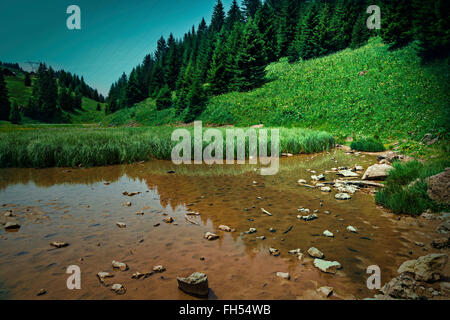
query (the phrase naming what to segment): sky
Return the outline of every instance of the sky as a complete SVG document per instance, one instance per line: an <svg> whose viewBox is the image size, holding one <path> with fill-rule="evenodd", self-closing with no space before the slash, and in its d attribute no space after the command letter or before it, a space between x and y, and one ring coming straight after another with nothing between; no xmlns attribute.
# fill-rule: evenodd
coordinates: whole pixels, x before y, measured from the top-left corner
<svg viewBox="0 0 450 320"><path fill-rule="evenodd" d="M133 67L141 63L145 55L155 50L157 41L162 35L166 38L172 32L176 38L181 38L193 25L198 26L203 16L209 25L215 0L56 0L9 0L0 2L0 61L18 63L26 70L31 70L28 61L43 62L57 70L62 69L84 77L87 84L99 90L102 94L106 95L112 83L118 79L123 72L129 74ZM69 5L78 5L81 10L81 30L69 30L66 25L66 20L70 15L66 11ZM233 0L222 0L227 12Z"/></svg>

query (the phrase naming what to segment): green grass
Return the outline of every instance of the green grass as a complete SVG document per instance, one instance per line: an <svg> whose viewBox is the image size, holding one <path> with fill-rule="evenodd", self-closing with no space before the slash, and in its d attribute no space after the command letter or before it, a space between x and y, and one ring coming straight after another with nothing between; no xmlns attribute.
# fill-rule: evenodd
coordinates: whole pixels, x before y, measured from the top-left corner
<svg viewBox="0 0 450 320"><path fill-rule="evenodd" d="M355 50L349 49L321 58L290 64L285 60L269 65L267 69L269 82L260 88L246 93L233 92L212 98L201 118L206 123L246 126L262 123L269 126L296 126L324 130L335 134L339 140L349 136L369 136L377 134L381 138L403 138L419 140L426 133L441 134L450 132L450 95L449 66L448 61L441 61L431 65L422 65L416 53L414 44L398 51L389 51L379 38L374 38L365 46ZM359 77L358 73L363 70L368 70L367 74Z"/></svg>
<svg viewBox="0 0 450 320"><path fill-rule="evenodd" d="M21 106L25 106L28 104L28 100L32 93L32 87L26 87L24 83L25 75L22 73L17 72L19 71L13 71L16 72L16 76L6 76L5 79L8 91L10 98L10 102L15 101Z"/></svg>
<svg viewBox="0 0 450 320"><path fill-rule="evenodd" d="M426 178L443 171L450 165L449 159L437 161L429 162L425 164L415 160L404 163L400 162L394 162L394 168L389 173L386 183L386 187L375 194L375 199L376 203L390 209L395 213L400 214L407 214L418 215L428 209L437 210L446 209L441 206L433 202L429 197L427 193L427 187Z"/></svg>
<svg viewBox="0 0 450 320"><path fill-rule="evenodd" d="M385 151L385 149L384 145L380 142L374 139L370 138L364 138L355 141L351 143L350 147L354 150L360 151L371 152L376 152Z"/></svg>
<svg viewBox="0 0 450 320"><path fill-rule="evenodd" d="M171 137L174 127L105 128L85 128L73 126L33 128L16 126L5 126L0 132L0 167L72 167L81 165L85 167L127 163L151 159L170 159L172 150L176 143L171 141ZM328 150L334 146L334 138L329 134L324 132L300 129L290 129L280 128L280 152L301 153L309 153ZM222 128L223 138L226 138L225 129ZM192 136L193 127L188 127ZM204 148L209 142L203 142ZM223 145L225 151L226 145L225 141ZM271 141L269 136L269 150Z"/></svg>
<svg viewBox="0 0 450 320"><path fill-rule="evenodd" d="M69 113L70 118L70 122L75 124L88 123L100 123L105 116L105 109L106 103L100 103L89 98L83 97L82 100L82 110L76 110L73 112ZM100 104L101 110L97 112L97 104Z"/></svg>

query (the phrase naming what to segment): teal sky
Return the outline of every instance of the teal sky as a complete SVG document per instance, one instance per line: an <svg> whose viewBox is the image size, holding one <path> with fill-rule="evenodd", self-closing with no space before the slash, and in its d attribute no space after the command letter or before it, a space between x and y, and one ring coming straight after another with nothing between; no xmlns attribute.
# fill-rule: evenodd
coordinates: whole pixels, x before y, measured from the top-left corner
<svg viewBox="0 0 450 320"><path fill-rule="evenodd" d="M11 0L0 2L0 62L17 62L26 69L30 69L25 61L42 61L56 69L63 69L84 77L86 82L103 94L107 93L112 82L116 81L123 72L129 73L133 67L140 63L146 54L154 51L158 39L162 35L167 38L171 31L178 38L183 36L193 24L197 26L203 16L209 25L215 0L69 0L50 0L46 1L32 0ZM68 30L66 26L67 15L66 8L73 3L81 8L81 30ZM223 0L226 12L233 0Z"/></svg>

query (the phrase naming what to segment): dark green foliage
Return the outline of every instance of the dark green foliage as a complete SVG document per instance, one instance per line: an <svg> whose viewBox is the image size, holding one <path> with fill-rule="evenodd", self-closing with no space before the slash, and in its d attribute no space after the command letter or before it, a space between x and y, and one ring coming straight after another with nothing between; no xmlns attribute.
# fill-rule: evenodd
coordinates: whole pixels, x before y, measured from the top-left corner
<svg viewBox="0 0 450 320"><path fill-rule="evenodd" d="M58 96L58 88L55 74L52 68L47 68L46 64L40 64L39 68L36 75L36 79L33 85L32 96L28 110L30 116L41 121L51 121L60 117L60 109L57 104Z"/></svg>
<svg viewBox="0 0 450 320"><path fill-rule="evenodd" d="M8 91L2 70L0 68L0 120L7 120L9 119L10 109L10 105Z"/></svg>
<svg viewBox="0 0 450 320"><path fill-rule="evenodd" d="M274 10L270 6L266 1L256 13L255 18L255 22L264 41L264 47L266 58L268 63L273 62L277 60L277 55L278 47L276 17Z"/></svg>
<svg viewBox="0 0 450 320"><path fill-rule="evenodd" d="M205 91L199 79L194 79L186 98L186 105L188 109L188 113L187 113L185 118L185 122L190 122L196 120L199 115L203 112L207 98Z"/></svg>
<svg viewBox="0 0 450 320"><path fill-rule="evenodd" d="M16 102L13 102L11 108L10 114L9 117L9 121L14 124L20 124L21 122L21 114L20 114L18 106Z"/></svg>
<svg viewBox="0 0 450 320"><path fill-rule="evenodd" d="M394 168L389 172L389 176L386 180L386 187L376 193L375 198L376 203L384 206L390 209L395 213L399 213L418 215L428 209L438 210L439 206L430 199L427 193L427 187L426 178L443 171L450 163L449 161L443 161L424 164L415 160L406 163L396 162L393 164Z"/></svg>
<svg viewBox="0 0 450 320"><path fill-rule="evenodd" d="M97 111L101 111L101 106L98 102L96 108Z"/></svg>
<svg viewBox="0 0 450 320"><path fill-rule="evenodd" d="M261 0L243 0L242 3L244 13L246 20L251 19L249 18L254 18L256 13L261 6Z"/></svg>
<svg viewBox="0 0 450 320"><path fill-rule="evenodd" d="M287 56L289 48L295 41L296 36L297 32L297 26L299 19L299 15L303 7L303 1L299 0L282 0L281 8L277 41L278 49L278 57Z"/></svg>
<svg viewBox="0 0 450 320"><path fill-rule="evenodd" d="M235 23L240 23L244 21L244 17L242 12L237 2L237 0L233 0L229 11L228 11L225 23L227 29L230 30L234 27Z"/></svg>
<svg viewBox="0 0 450 320"><path fill-rule="evenodd" d="M219 34L216 45L210 70L208 76L208 81L210 85L210 91L214 94L219 94L227 92L233 75L227 67L227 60L231 53L228 46L227 39L227 34L224 28L223 28L221 33Z"/></svg>
<svg viewBox="0 0 450 320"><path fill-rule="evenodd" d="M413 8L411 0L395 0L397 1L383 0L381 35L385 43L390 44L392 48L399 48L404 46L413 40L413 35L412 31L413 27Z"/></svg>
<svg viewBox="0 0 450 320"><path fill-rule="evenodd" d="M161 88L157 96L156 100L156 104L157 110L162 110L168 108L172 106L172 98L170 89L166 84L165 86Z"/></svg>
<svg viewBox="0 0 450 320"><path fill-rule="evenodd" d="M352 142L350 146L353 150L369 152L376 152L385 151L385 149L384 145L380 142L374 139L368 138L364 138L366 139L362 139Z"/></svg>
<svg viewBox="0 0 450 320"><path fill-rule="evenodd" d="M358 18L353 28L351 41L350 46L353 50L360 47L366 44L370 36L370 32L366 25L367 15L365 14L361 14Z"/></svg>
<svg viewBox="0 0 450 320"><path fill-rule="evenodd" d="M24 84L26 87L30 87L31 85L31 78L29 73L26 73L25 75Z"/></svg>
<svg viewBox="0 0 450 320"><path fill-rule="evenodd" d="M265 68L267 64L264 52L264 42L254 21L251 19L245 26L243 42L245 44L240 51L237 58L237 75L236 79L237 85L240 91L245 91L250 90L259 86L264 82L265 74Z"/></svg>
<svg viewBox="0 0 450 320"><path fill-rule="evenodd" d="M217 0L217 2L215 6L214 6L212 18L210 27L212 31L217 33L220 32L225 21L225 17L224 8L222 3L221 0Z"/></svg>

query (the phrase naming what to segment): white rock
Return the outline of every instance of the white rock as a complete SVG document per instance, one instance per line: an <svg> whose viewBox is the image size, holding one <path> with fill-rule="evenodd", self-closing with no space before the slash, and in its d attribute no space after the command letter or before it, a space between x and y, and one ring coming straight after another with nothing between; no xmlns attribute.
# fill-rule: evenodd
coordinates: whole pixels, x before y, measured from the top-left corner
<svg viewBox="0 0 450 320"><path fill-rule="evenodd" d="M350 225L350 227L349 225L346 229L351 232L356 233L358 233L357 229L354 227Z"/></svg>
<svg viewBox="0 0 450 320"><path fill-rule="evenodd" d="M215 234L210 232L206 232L204 236L205 239L210 240L214 240L219 238L219 236Z"/></svg>
<svg viewBox="0 0 450 320"><path fill-rule="evenodd" d="M223 225L221 225L218 227L220 231L221 230L227 232L231 232L232 230L229 226Z"/></svg>
<svg viewBox="0 0 450 320"><path fill-rule="evenodd" d="M112 267L118 269L122 270L120 271L124 271L128 270L128 266L124 263L113 260L112 263Z"/></svg>
<svg viewBox="0 0 450 320"><path fill-rule="evenodd" d="M328 286L324 286L317 289L317 291L325 297L329 297L333 292L333 288Z"/></svg>
<svg viewBox="0 0 450 320"><path fill-rule="evenodd" d="M125 228L126 226L126 224L122 222L116 222L116 225L120 228Z"/></svg>
<svg viewBox="0 0 450 320"><path fill-rule="evenodd" d="M261 208L261 211L265 214L269 216L272 216L272 214L263 208Z"/></svg>
<svg viewBox="0 0 450 320"><path fill-rule="evenodd" d="M336 199L339 200L347 200L351 199L351 196L349 194L345 193L337 193L335 196Z"/></svg>
<svg viewBox="0 0 450 320"><path fill-rule="evenodd" d="M290 275L289 273L277 272L276 274L277 276L286 280L289 280L290 279Z"/></svg>
<svg viewBox="0 0 450 320"><path fill-rule="evenodd" d="M302 184L306 184L307 182L307 181L303 179L299 179L297 182L297 183Z"/></svg>
<svg viewBox="0 0 450 320"><path fill-rule="evenodd" d="M337 176L338 175L346 177L356 177L360 176L356 173L349 170L341 170L337 172Z"/></svg>
<svg viewBox="0 0 450 320"><path fill-rule="evenodd" d="M323 192L331 192L332 191L330 187L326 186L322 187L319 189Z"/></svg>
<svg viewBox="0 0 450 320"><path fill-rule="evenodd" d="M161 265L156 265L158 266L155 266L151 269L155 272L159 272L160 273L165 271L166 269L165 267Z"/></svg>
<svg viewBox="0 0 450 320"><path fill-rule="evenodd" d="M292 254L299 255L297 254L301 253L301 249L300 248L296 248L298 249L291 250L287 253Z"/></svg>
<svg viewBox="0 0 450 320"><path fill-rule="evenodd" d="M125 287L121 284L113 284L111 288L112 291L117 294L124 294L126 291Z"/></svg>
<svg viewBox="0 0 450 320"><path fill-rule="evenodd" d="M332 234L329 230L325 230L323 233L324 236L329 237L334 237L333 232Z"/></svg>
<svg viewBox="0 0 450 320"><path fill-rule="evenodd" d="M315 260L314 258L314 266L326 273L332 273L332 274L336 273L338 269L342 268L342 267L339 262L335 261L328 261L316 258Z"/></svg>
<svg viewBox="0 0 450 320"><path fill-rule="evenodd" d="M317 181L325 180L325 176L322 174L318 175L313 175L312 174L311 179Z"/></svg>
<svg viewBox="0 0 450 320"><path fill-rule="evenodd" d="M318 215L314 213L313 214L305 216L302 216L301 218L306 221L310 221L314 220L318 218Z"/></svg>
<svg viewBox="0 0 450 320"><path fill-rule="evenodd" d="M274 256L278 256L280 254L278 249L274 248L269 248L269 250L270 254Z"/></svg>
<svg viewBox="0 0 450 320"><path fill-rule="evenodd" d="M308 252L308 253L311 257L318 258L320 259L324 257L324 254L318 249L314 247L310 247L312 248L309 248L307 252Z"/></svg>

